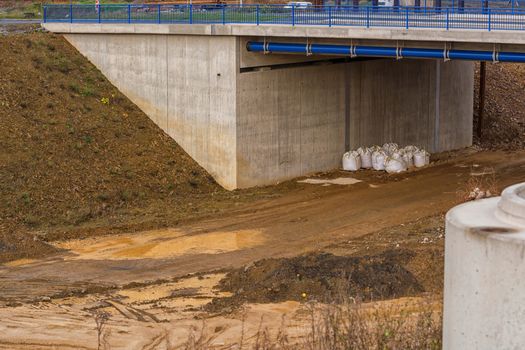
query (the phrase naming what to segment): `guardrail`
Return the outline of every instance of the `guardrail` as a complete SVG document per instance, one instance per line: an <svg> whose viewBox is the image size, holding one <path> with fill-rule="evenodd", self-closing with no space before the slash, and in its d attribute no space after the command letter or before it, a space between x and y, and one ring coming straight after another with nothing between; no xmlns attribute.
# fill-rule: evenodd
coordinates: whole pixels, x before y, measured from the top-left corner
<svg viewBox="0 0 525 350"><path fill-rule="evenodd" d="M461 8L419 7L335 6L309 7L305 8L287 5L164 5L160 4L144 5L127 4L122 5L43 5L43 23L55 22L68 23L131 23L184 24L251 24L255 25L276 24L286 25L349 26L363 27L429 28L452 30L452 29L495 30L525 30L525 10L510 8Z"/></svg>

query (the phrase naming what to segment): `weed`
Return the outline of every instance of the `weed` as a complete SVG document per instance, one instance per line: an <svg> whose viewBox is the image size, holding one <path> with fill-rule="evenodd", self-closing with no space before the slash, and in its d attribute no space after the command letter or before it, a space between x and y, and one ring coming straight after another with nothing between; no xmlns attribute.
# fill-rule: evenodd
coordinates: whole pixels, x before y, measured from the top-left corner
<svg viewBox="0 0 525 350"><path fill-rule="evenodd" d="M86 135L82 137L82 140L85 142L83 143L90 144L94 141L93 140L92 137L90 135Z"/></svg>
<svg viewBox="0 0 525 350"><path fill-rule="evenodd" d="M105 330L107 322L109 321L111 315L107 312L103 311L97 311L92 314L95 320L97 333L97 350L105 349L109 347L107 342L107 338L108 334Z"/></svg>
<svg viewBox="0 0 525 350"><path fill-rule="evenodd" d="M52 59L46 63L46 65L47 69L51 71L56 70L64 74L68 73L72 70L70 61L63 57L57 57L53 59Z"/></svg>
<svg viewBox="0 0 525 350"><path fill-rule="evenodd" d="M80 86L76 83L70 83L68 87L70 91L71 91L77 94L81 94L81 90Z"/></svg>
<svg viewBox="0 0 525 350"><path fill-rule="evenodd" d="M75 130L72 124L68 122L67 124L66 122L66 127L68 134L74 134L75 132Z"/></svg>
<svg viewBox="0 0 525 350"><path fill-rule="evenodd" d="M465 185L465 187L457 192L459 202L465 202L480 199L492 197L498 195L499 191L498 190L495 172L493 168L486 168L481 171L477 171L471 168L471 174Z"/></svg>
<svg viewBox="0 0 525 350"><path fill-rule="evenodd" d="M111 197L112 196L108 193L101 193L97 195L97 199L102 201L106 201L110 199Z"/></svg>
<svg viewBox="0 0 525 350"><path fill-rule="evenodd" d="M131 191L127 190L121 190L119 194L121 200L125 202L131 200L133 197L133 193Z"/></svg>
<svg viewBox="0 0 525 350"><path fill-rule="evenodd" d="M72 70L70 66L70 62L66 60L67 59L60 57L62 58L58 58L55 65L56 69L62 73L66 74L70 72Z"/></svg>
<svg viewBox="0 0 525 350"><path fill-rule="evenodd" d="M206 330L206 325L204 320L202 326L202 327L197 336L196 332L197 330L193 328L191 329L187 340L184 346L184 350L206 350L210 348L210 344L211 340L207 335Z"/></svg>
<svg viewBox="0 0 525 350"><path fill-rule="evenodd" d="M244 316L242 320L243 325L237 342L224 347L229 349L272 350L347 350L351 349L360 350L378 349L382 350L395 349L417 350L421 349L432 350L441 349L441 312L433 311L430 305L425 302L415 306L404 305L391 307L373 308L365 306L359 302L349 300L341 304L325 304L311 303L305 304L310 318L302 335L293 343L289 340L286 322L284 315L278 333L273 337L261 318L256 334L247 337L244 333ZM186 350L205 350L213 347L213 336L207 336L205 323L198 334L192 328L185 345ZM252 339L249 345L247 339Z"/></svg>
<svg viewBox="0 0 525 350"><path fill-rule="evenodd" d="M79 209L72 219L73 224L78 225L89 220L89 219L93 218L94 215L92 211L89 207L84 207Z"/></svg>
<svg viewBox="0 0 525 350"><path fill-rule="evenodd" d="M88 85L85 86L80 89L80 93L81 95L86 97L93 96L95 95L95 91L94 88Z"/></svg>
<svg viewBox="0 0 525 350"><path fill-rule="evenodd" d="M31 227L35 227L39 225L39 218L33 215L26 215L23 220L26 225Z"/></svg>
<svg viewBox="0 0 525 350"><path fill-rule="evenodd" d="M22 201L26 204L30 204L31 200L29 193L25 192L23 193L22 193L21 197Z"/></svg>
<svg viewBox="0 0 525 350"><path fill-rule="evenodd" d="M40 66L43 62L43 61L42 57L38 56L34 56L33 55L32 60L35 64L36 66Z"/></svg>
<svg viewBox="0 0 525 350"><path fill-rule="evenodd" d="M110 103L110 99L107 97L102 97L101 99L101 103L105 105L109 105Z"/></svg>

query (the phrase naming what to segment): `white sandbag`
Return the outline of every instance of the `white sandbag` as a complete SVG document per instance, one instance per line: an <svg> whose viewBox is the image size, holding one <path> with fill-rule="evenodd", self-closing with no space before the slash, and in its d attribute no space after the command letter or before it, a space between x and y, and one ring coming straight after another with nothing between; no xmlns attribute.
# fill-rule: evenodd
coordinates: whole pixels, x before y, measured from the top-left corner
<svg viewBox="0 0 525 350"><path fill-rule="evenodd" d="M373 152L382 150L382 147L381 147L377 145L374 145L370 147L371 152L373 153Z"/></svg>
<svg viewBox="0 0 525 350"><path fill-rule="evenodd" d="M365 147L361 147L356 151L359 153L361 160L361 167L367 169L372 168L372 153L370 149Z"/></svg>
<svg viewBox="0 0 525 350"><path fill-rule="evenodd" d="M397 158L387 157L386 161L385 162L385 170L389 173L400 173L404 171L407 169L406 165L401 157Z"/></svg>
<svg viewBox="0 0 525 350"><path fill-rule="evenodd" d="M402 158L408 168L410 168L414 166L414 156L412 152L410 151L403 150L402 154Z"/></svg>
<svg viewBox="0 0 525 350"><path fill-rule="evenodd" d="M385 170L385 161L387 157L386 153L382 150L378 150L380 151L374 151L372 154L372 166L374 170Z"/></svg>
<svg viewBox="0 0 525 350"><path fill-rule="evenodd" d="M385 143L382 148L383 148L383 151L389 156L390 156L395 152L397 152L399 148L398 144L394 143Z"/></svg>
<svg viewBox="0 0 525 350"><path fill-rule="evenodd" d="M343 156L342 160L343 170L348 171L356 171L360 169L361 167L361 158L358 152L354 151L349 151L351 152L346 152Z"/></svg>
<svg viewBox="0 0 525 350"><path fill-rule="evenodd" d="M420 150L414 153L414 166L418 168L422 167L428 164L430 159L428 152L427 152L424 150Z"/></svg>
<svg viewBox="0 0 525 350"><path fill-rule="evenodd" d="M419 148L416 146L412 145L408 145L406 146L402 149L402 150L406 152L407 152L416 153L414 152L419 151Z"/></svg>

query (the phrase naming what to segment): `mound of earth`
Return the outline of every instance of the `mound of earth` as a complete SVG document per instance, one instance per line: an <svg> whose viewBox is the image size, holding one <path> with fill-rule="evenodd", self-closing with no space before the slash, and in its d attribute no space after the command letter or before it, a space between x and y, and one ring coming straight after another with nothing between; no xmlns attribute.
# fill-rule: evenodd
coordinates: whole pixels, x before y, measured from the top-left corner
<svg viewBox="0 0 525 350"><path fill-rule="evenodd" d="M525 87L525 67L521 64L504 63L500 64L496 64L486 63L486 88L483 133L480 140L476 135L479 98L479 64L476 65L476 69L474 103L474 137L475 143L486 149L495 149L516 150L525 148L525 96L522 94Z"/></svg>
<svg viewBox="0 0 525 350"><path fill-rule="evenodd" d="M350 256L339 256L327 253L304 255L292 258L270 259L261 260L249 266L231 272L220 282L219 287L222 291L234 293L231 297L214 299L208 306L208 310L217 311L229 307L235 307L247 302L252 303L274 303L288 300L303 301L307 300L330 301L352 297L363 301L387 299L397 297L414 295L423 292L423 288L414 276L404 267L414 256L412 251L401 249L396 250L388 250L376 255L354 257Z"/></svg>
<svg viewBox="0 0 525 350"><path fill-rule="evenodd" d="M59 251L58 249L47 243L42 241L37 237L21 229L14 229L4 224L0 223L0 264L11 260L29 258L41 258Z"/></svg>
<svg viewBox="0 0 525 350"><path fill-rule="evenodd" d="M143 113L104 78L102 74L60 36L42 33L0 36L0 187L0 216L5 226L37 231L46 239L66 238L71 236L61 234L82 227L89 229L155 221L155 226L162 226L164 220L170 224L179 219L198 214L200 208L194 203L205 202L211 194L225 194L224 190L169 137L165 134Z"/></svg>

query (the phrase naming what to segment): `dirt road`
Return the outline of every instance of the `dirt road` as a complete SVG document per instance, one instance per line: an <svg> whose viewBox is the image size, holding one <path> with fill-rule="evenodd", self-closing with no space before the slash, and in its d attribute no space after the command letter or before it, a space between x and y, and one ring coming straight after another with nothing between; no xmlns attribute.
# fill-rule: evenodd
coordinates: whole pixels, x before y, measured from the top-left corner
<svg viewBox="0 0 525 350"><path fill-rule="evenodd" d="M463 161L456 161L401 175L384 178L374 177L372 171L357 173L362 182L347 186L329 186L307 185L280 198L258 202L236 210L222 217L177 228L56 243L64 251L60 255L40 261L14 262L0 268L1 299L6 301L23 298L28 301L38 297L60 294L67 285L69 291L125 285L132 282L143 282L241 266L256 260L270 257L293 256L318 249L335 242L364 235L381 229L445 211L457 202L457 191L463 187L472 172L479 172L488 166L493 168L502 186L522 180L525 174L525 158L523 153L506 154L496 152L467 155Z"/></svg>
<svg viewBox="0 0 525 350"><path fill-rule="evenodd" d="M328 246L420 218L442 213L458 202L457 190L463 190L468 179L486 172L488 167L494 171L500 188L523 180L525 173L525 152L481 152L472 154L461 154L454 160L439 162L425 169L394 176L379 175L368 170L351 175L362 181L351 185L317 185L305 184L277 199L260 201L232 210L222 217L171 229L98 237L75 241L55 242L61 253L48 259L15 261L0 267L0 301L4 306L0 311L4 327L0 324L0 344L12 344L28 339L40 344L63 344L62 349L72 345L89 347L89 343L82 341L65 331L64 339L57 339L57 331L41 335L32 328L34 322L42 322L55 312L60 312L53 327L57 329L78 329L81 323L93 333L93 322L89 315L80 316L88 305L97 305L105 298L92 295L112 295L104 300L114 300L115 294L150 285L164 285L166 290L172 290L174 278L196 273L206 273L203 279L193 279L193 291L204 288L200 303L210 299L216 291L212 288L224 270L242 266L263 258L294 256L307 252L318 251ZM141 319L151 317L146 314L134 319L133 327L141 327ZM158 333L143 325L146 338ZM167 320L175 317L161 313ZM298 308L297 304L287 306L294 310ZM275 305L258 308L280 308ZM332 179L342 174L329 174ZM164 297L173 296L169 292Z"/></svg>

